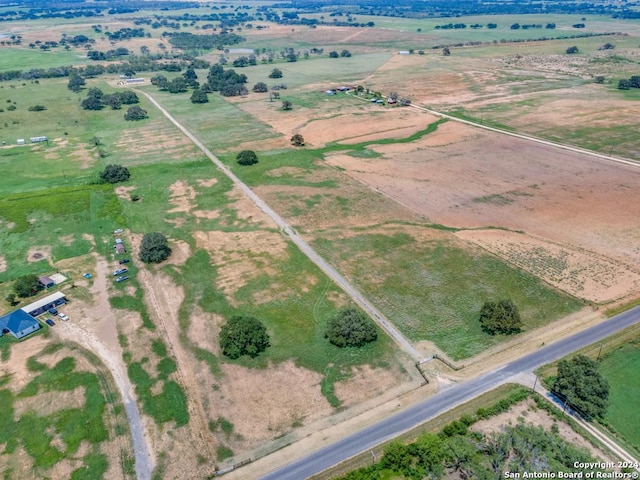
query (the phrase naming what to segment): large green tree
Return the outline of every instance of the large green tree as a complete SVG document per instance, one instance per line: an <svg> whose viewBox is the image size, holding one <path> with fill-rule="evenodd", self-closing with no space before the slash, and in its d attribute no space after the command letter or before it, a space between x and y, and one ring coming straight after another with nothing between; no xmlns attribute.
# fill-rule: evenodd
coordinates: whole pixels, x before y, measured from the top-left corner
<svg viewBox="0 0 640 480"><path fill-rule="evenodd" d="M146 263L159 263L167 259L171 255L172 251L168 244L167 238L161 233L153 232L144 235L141 243L139 255L140 260Z"/></svg>
<svg viewBox="0 0 640 480"><path fill-rule="evenodd" d="M552 386L552 391L560 396L565 403L583 416L587 420L603 417L608 406L609 390L609 385L607 381L598 370L598 363L587 356L577 355L569 360L562 360L558 362L558 371L557 376Z"/></svg>
<svg viewBox="0 0 640 480"><path fill-rule="evenodd" d="M13 289L17 296L23 298L35 295L38 292L42 289L42 285L40 284L37 276L33 274L29 274L20 277L14 282Z"/></svg>
<svg viewBox="0 0 640 480"><path fill-rule="evenodd" d="M233 316L221 329L219 338L220 346L224 355L230 358L235 359L243 355L247 355L253 358L270 346L268 333L265 326L257 318L250 316Z"/></svg>
<svg viewBox="0 0 640 480"><path fill-rule="evenodd" d="M111 164L106 166L104 170L100 174L100 178L105 182L114 184L115 183L126 181L130 178L130 173L128 168L121 165Z"/></svg>
<svg viewBox="0 0 640 480"><path fill-rule="evenodd" d="M136 105L129 107L127 111L124 116L125 120L130 121L135 121L144 119L148 118L147 111Z"/></svg>
<svg viewBox="0 0 640 480"><path fill-rule="evenodd" d="M325 337L333 344L339 347L360 347L377 339L377 330L375 324L360 310L353 308L346 308L339 311L328 320Z"/></svg>
<svg viewBox="0 0 640 480"><path fill-rule="evenodd" d="M521 328L521 320L519 312L514 303L510 300L503 300L496 302L485 302L480 312L480 322L483 330L492 335L501 333L506 334L518 333Z"/></svg>

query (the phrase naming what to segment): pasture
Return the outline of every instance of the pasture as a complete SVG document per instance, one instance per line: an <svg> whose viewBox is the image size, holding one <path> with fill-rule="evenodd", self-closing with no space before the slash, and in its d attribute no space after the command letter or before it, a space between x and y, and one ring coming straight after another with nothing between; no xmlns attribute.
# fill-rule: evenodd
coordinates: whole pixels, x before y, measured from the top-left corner
<svg viewBox="0 0 640 480"><path fill-rule="evenodd" d="M620 92L615 87L618 77L634 74L638 35L636 23L588 15L584 34L616 30L626 35L513 43L508 40L572 34L575 18L553 16L557 29L511 30L510 23L548 23L550 16L462 17L455 21L499 24L497 29L435 30L445 19L420 20L371 17L376 28L280 26L242 30L247 49L294 48L302 54L296 62L277 61L235 70L248 76L247 89L258 82L287 84L279 100L270 101L268 92L228 98L210 92L208 104L192 105L189 93L169 94L149 85L142 86L304 236L423 350L441 349L455 359L468 358L506 340L481 332L476 316L483 301L510 298L520 307L526 332L541 327L579 309L583 302L610 303L637 295L640 275L635 265L637 232L633 219L635 169L508 139L408 108L374 105L352 94L324 95L325 90L347 84L411 98L412 103L604 152L638 158L636 91ZM115 92L118 74L89 79L80 94L69 92L66 79L1 83L0 165L11 182L0 183L0 290L4 294L19 275L57 269L71 273L78 314L97 304L106 314L75 317L121 358L137 395L158 458L156 476L206 476L255 452L278 448L277 439L331 420L334 413L413 387L416 373L386 335L362 349L339 350L324 339L326 319L337 309L352 303L140 93L140 104L150 118L125 123L122 110L83 111L79 105L90 87ZM256 359L227 360L219 351L218 336L224 320L235 314L252 314L265 322L272 345ZM1 61L20 69L85 63L84 50L42 52L26 48L4 48ZM25 42L82 33L96 39L96 49L113 48L107 39L91 30L92 19L61 26L51 21L25 22ZM142 265L135 255L143 234L154 231L166 233L174 254L161 266ZM115 263L110 232L121 227L132 258L130 281L122 285L107 280ZM116 186L96 184L97 173L111 162L129 167L132 179ZM162 52L169 45L159 29L145 28L150 37L116 45ZM134 26L134 13L105 18L111 30ZM257 151L259 164L240 167L234 157L242 149ZM47 134L48 144L16 146L16 139ZM452 48L450 57L432 46L473 41L490 43ZM87 468L105 469L97 451L84 455ZM304 135L306 147L296 149L288 141L295 132ZM352 57L327 58L328 51L350 49ZM606 40L617 44L614 52L597 50ZM284 71L283 79L267 78L274 66ZM78 277L85 269L96 273L91 283ZM34 247L44 254L45 261L31 262ZM325 49L322 57L302 53L315 47ZM564 53L573 43L581 49L577 56ZM223 52L213 50L204 56L215 62ZM592 82L603 71L607 77L603 85ZM282 110L282 100L293 102L292 111ZM183 26L195 33L202 21ZM148 79L159 72L135 72ZM45 105L45 111L28 111L34 105ZM3 345L3 357L17 350ZM196 71L202 84L208 71Z"/></svg>

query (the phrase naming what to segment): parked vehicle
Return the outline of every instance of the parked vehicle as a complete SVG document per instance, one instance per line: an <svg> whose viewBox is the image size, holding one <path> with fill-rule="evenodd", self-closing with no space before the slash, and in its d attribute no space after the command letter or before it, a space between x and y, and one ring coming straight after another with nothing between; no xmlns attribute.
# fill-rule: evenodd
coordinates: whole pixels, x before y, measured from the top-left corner
<svg viewBox="0 0 640 480"><path fill-rule="evenodd" d="M85 273L84 272L83 277L88 279L92 278L92 274L89 273Z"/></svg>
<svg viewBox="0 0 640 480"><path fill-rule="evenodd" d="M115 235L118 234L123 233L124 230L122 229L117 229L113 231L114 236Z"/></svg>
<svg viewBox="0 0 640 480"><path fill-rule="evenodd" d="M48 310L48 312L52 315L57 315L58 313L57 309L53 307Z"/></svg>
<svg viewBox="0 0 640 480"><path fill-rule="evenodd" d="M52 327L53 325L54 327L55 323L52 319L46 319L45 321L48 325Z"/></svg>
<svg viewBox="0 0 640 480"><path fill-rule="evenodd" d="M113 275L116 276L120 275L127 272L129 270L126 268L120 268L122 269L118 269L113 272Z"/></svg>
<svg viewBox="0 0 640 480"><path fill-rule="evenodd" d="M59 315L58 315L60 319L64 321L68 321L69 319L68 315L67 315L64 313L59 313Z"/></svg>
<svg viewBox="0 0 640 480"><path fill-rule="evenodd" d="M119 262L119 264L125 264L130 262L130 259L121 259Z"/></svg>
<svg viewBox="0 0 640 480"><path fill-rule="evenodd" d="M121 282L126 280L129 279L129 276L124 275L126 276L121 276L116 278L116 282Z"/></svg>

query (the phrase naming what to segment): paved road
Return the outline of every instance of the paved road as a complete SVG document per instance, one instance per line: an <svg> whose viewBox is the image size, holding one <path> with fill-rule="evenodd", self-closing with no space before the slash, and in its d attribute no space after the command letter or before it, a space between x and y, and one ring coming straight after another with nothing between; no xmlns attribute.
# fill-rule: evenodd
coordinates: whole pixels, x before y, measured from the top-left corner
<svg viewBox="0 0 640 480"><path fill-rule="evenodd" d="M303 253L354 300L364 311L368 313L381 328L407 353L416 361L422 360L422 356L402 334L389 322L387 318L341 275L322 258L310 245L306 243L284 219L274 211L245 184L189 131L181 124L149 94L140 90L136 90L144 95L214 163L256 206L272 219Z"/></svg>
<svg viewBox="0 0 640 480"><path fill-rule="evenodd" d="M313 475L406 431L510 380L524 372L529 372L545 364L561 358L588 345L601 341L612 334L640 321L640 306L581 332L544 347L537 351L473 380L451 387L391 417L386 418L378 423L262 477L261 480L301 480Z"/></svg>

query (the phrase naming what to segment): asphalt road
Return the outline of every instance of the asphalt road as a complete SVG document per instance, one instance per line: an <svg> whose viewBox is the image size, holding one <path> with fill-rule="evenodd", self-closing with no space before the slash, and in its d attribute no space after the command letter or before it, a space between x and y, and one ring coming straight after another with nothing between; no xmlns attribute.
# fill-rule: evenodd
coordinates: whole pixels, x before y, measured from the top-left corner
<svg viewBox="0 0 640 480"><path fill-rule="evenodd" d="M535 352L475 379L451 387L401 412L396 414L288 465L263 476L260 480L301 480L309 477L408 430L508 381L519 374L532 371L545 364L559 359L586 346L596 343L617 332L640 321L640 307L637 307L593 327L548 345Z"/></svg>

